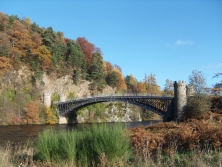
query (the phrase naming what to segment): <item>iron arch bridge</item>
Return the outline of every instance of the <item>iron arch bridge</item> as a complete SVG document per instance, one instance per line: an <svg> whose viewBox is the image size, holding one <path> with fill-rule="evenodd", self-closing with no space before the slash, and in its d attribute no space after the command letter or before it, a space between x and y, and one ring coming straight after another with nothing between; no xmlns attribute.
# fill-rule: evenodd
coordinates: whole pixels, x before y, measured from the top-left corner
<svg viewBox="0 0 222 167"><path fill-rule="evenodd" d="M87 97L73 100L69 100L64 102L59 102L57 103L58 107L58 111L60 116L68 116L79 109L86 106L97 103L104 102L109 102L116 101L128 103L139 106L139 107L150 110L159 115L162 117L172 110L173 110L172 105L173 101L173 97L152 96L98 96L96 97Z"/></svg>

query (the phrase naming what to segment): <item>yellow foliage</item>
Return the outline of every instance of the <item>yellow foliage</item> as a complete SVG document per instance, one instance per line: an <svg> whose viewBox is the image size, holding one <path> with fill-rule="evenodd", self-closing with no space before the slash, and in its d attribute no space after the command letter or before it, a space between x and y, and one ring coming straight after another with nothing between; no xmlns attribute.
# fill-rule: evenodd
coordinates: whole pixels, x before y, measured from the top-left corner
<svg viewBox="0 0 222 167"><path fill-rule="evenodd" d="M50 109L50 107L46 107L45 110L46 117L48 125L49 124L56 124L57 123L57 119L55 115L54 115Z"/></svg>
<svg viewBox="0 0 222 167"><path fill-rule="evenodd" d="M36 51L37 55L39 58L41 62L41 66L43 70L49 69L48 70L52 69L52 56L50 51L43 45L41 46L39 46Z"/></svg>

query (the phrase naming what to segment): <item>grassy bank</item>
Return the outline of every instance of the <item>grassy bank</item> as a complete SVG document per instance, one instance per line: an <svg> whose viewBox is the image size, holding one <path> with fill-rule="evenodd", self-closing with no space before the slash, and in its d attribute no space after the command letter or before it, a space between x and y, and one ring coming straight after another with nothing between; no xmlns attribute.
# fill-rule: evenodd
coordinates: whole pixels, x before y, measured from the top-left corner
<svg viewBox="0 0 222 167"><path fill-rule="evenodd" d="M16 148L9 145L0 148L0 164L4 167L17 166L22 163L26 166L69 167L79 167L96 166L100 167L111 166L117 166L140 167L144 166L151 167L157 166L160 167L164 166L181 167L187 166L188 167L207 167L211 166L220 167L222 164L222 131L221 116L215 115L204 115L205 119L199 120L190 120L178 124L172 123L161 123L146 127L142 127L132 128L127 130L122 124L115 124L112 126L108 126L104 124L99 126L95 125L82 131L63 131L58 133L51 130L47 130L40 134L39 134L37 143L28 144L24 146L20 145L16 145Z"/></svg>

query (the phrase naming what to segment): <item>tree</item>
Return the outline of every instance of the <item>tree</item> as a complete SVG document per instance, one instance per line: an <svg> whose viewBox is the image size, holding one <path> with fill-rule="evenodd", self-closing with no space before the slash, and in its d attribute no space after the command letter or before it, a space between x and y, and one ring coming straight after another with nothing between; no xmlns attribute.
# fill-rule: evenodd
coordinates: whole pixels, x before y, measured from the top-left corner
<svg viewBox="0 0 222 167"><path fill-rule="evenodd" d="M137 91L140 93L144 94L148 91L146 91L146 86L144 82L139 82L137 85Z"/></svg>
<svg viewBox="0 0 222 167"><path fill-rule="evenodd" d="M117 86L118 82L118 74L114 71L113 71L109 74L108 75L106 79L107 84L114 88L115 87Z"/></svg>
<svg viewBox="0 0 222 167"><path fill-rule="evenodd" d="M32 123L37 124L38 124L40 123L39 112L37 107L34 101L32 101L26 105L27 112L26 115L26 120L28 124L34 124Z"/></svg>
<svg viewBox="0 0 222 167"><path fill-rule="evenodd" d="M212 92L216 95L220 96L222 92L221 87L222 87L221 83L218 83L214 85L212 89Z"/></svg>
<svg viewBox="0 0 222 167"><path fill-rule="evenodd" d="M216 83L214 86L213 91L217 94L221 94L222 82L222 80L220 83ZM222 73L217 73L212 77L215 78L221 76L222 76Z"/></svg>
<svg viewBox="0 0 222 167"><path fill-rule="evenodd" d="M9 23L9 17L6 15L0 12L0 31L5 32L7 27Z"/></svg>
<svg viewBox="0 0 222 167"><path fill-rule="evenodd" d="M92 43L88 42L88 41L87 39L83 37L79 37L78 39L77 37L77 40L81 47L87 61L87 65L90 66L90 64L92 61L93 54L95 47Z"/></svg>
<svg viewBox="0 0 222 167"><path fill-rule="evenodd" d="M44 70L51 70L52 68L52 57L50 52L43 44L41 47L40 45L37 49L37 54L39 61L40 59L41 64L41 68Z"/></svg>
<svg viewBox="0 0 222 167"><path fill-rule="evenodd" d="M164 93L167 95L172 95L170 96L174 95L174 88L173 81L168 79L167 78L166 83L164 86L165 86L164 89Z"/></svg>
<svg viewBox="0 0 222 167"><path fill-rule="evenodd" d="M32 51L33 44L32 39L29 33L29 32L22 23L18 20L14 20L11 26L11 28L9 32L8 33L10 36L10 40L12 44L12 46L13 58L16 54L19 58L24 58L28 55L32 55L33 54Z"/></svg>
<svg viewBox="0 0 222 167"><path fill-rule="evenodd" d="M8 56L9 54L10 49L11 51L11 43L10 43L8 35L4 32L0 32L0 56Z"/></svg>
<svg viewBox="0 0 222 167"><path fill-rule="evenodd" d="M125 78L125 82L127 86L127 89L129 93L136 93L137 91L137 84L138 82L135 77L131 74L129 76L128 74Z"/></svg>
<svg viewBox="0 0 222 167"><path fill-rule="evenodd" d="M193 86L194 87L194 91L196 95L205 94L206 92L206 80L204 75L201 71L193 70L191 75L189 77L189 84Z"/></svg>
<svg viewBox="0 0 222 167"><path fill-rule="evenodd" d="M103 71L104 71L103 68L103 59L101 55L102 54L96 53L94 53L92 58L92 62L89 70L89 78L93 81L91 85L92 87L92 89L102 90L105 86L105 77Z"/></svg>
<svg viewBox="0 0 222 167"><path fill-rule="evenodd" d="M47 48L48 50L52 52L53 48L53 43L54 45L56 35L52 28L53 27L50 27L48 28L44 31L42 35L43 39L43 43Z"/></svg>
<svg viewBox="0 0 222 167"><path fill-rule="evenodd" d="M52 46L52 60L55 67L57 67L60 61L62 61L66 58L65 57L67 50L67 46L64 40L64 34L61 32L57 32L54 41L55 39L55 41Z"/></svg>
<svg viewBox="0 0 222 167"><path fill-rule="evenodd" d="M11 69L13 69L13 65L12 67L11 62L12 64L11 59L8 58L3 56L4 57L0 57L0 74L2 74L6 72Z"/></svg>
<svg viewBox="0 0 222 167"><path fill-rule="evenodd" d="M116 73L118 77L118 81L117 88L118 91L123 91L124 93L127 89L127 86L125 82L125 80L120 70L118 69L120 68L115 68L114 70Z"/></svg>
<svg viewBox="0 0 222 167"><path fill-rule="evenodd" d="M156 78L155 74L152 73L147 77L145 73L145 79L144 79L146 87L147 93L153 95L157 95L161 93L160 87L158 86L156 82Z"/></svg>
<svg viewBox="0 0 222 167"><path fill-rule="evenodd" d="M85 79L87 70L86 67L86 60L80 46L78 42L71 40L69 40L67 44L68 55L67 58L67 64L71 67L73 68L74 72L73 78L75 83L78 83L81 79Z"/></svg>

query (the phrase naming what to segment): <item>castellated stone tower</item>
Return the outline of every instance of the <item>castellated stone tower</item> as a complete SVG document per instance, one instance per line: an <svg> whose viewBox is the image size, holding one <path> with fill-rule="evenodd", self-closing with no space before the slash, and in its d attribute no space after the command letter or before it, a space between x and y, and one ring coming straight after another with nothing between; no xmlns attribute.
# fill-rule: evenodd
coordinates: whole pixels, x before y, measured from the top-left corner
<svg viewBox="0 0 222 167"><path fill-rule="evenodd" d="M51 105L51 93L44 93L43 96L43 103L45 107L50 107Z"/></svg>
<svg viewBox="0 0 222 167"><path fill-rule="evenodd" d="M187 99L186 82L184 81L180 81L176 82L175 80L174 85L174 119L175 121L178 120L182 119L183 114L183 110L187 103Z"/></svg>

